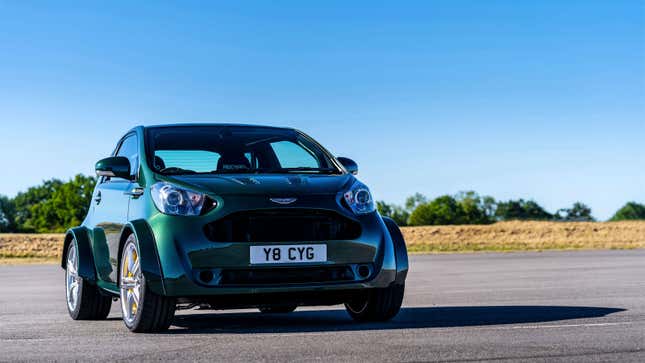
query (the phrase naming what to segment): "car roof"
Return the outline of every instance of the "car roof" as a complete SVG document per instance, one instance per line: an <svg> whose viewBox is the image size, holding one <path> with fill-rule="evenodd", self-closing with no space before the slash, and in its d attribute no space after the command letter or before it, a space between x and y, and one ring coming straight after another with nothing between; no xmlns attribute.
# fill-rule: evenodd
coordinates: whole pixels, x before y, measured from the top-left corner
<svg viewBox="0 0 645 363"><path fill-rule="evenodd" d="M294 128L288 127L275 126L263 125L252 124L232 123L177 123L173 124L163 124L149 125L147 126L141 125L134 127L131 131L141 128L142 130L155 128L174 127L195 127L222 126L226 127L229 126L234 127L238 127L269 128L276 129L295 130Z"/></svg>
<svg viewBox="0 0 645 363"><path fill-rule="evenodd" d="M225 123L181 123L177 124L164 124L152 125L148 126L140 125L134 127L129 130L122 136L120 140L122 140L128 135L135 133L139 135L144 136L145 130L150 129L172 127L179 127L177 128L186 127L206 127L211 126L222 127L240 127L259 128L263 128L279 130L289 130L305 135L302 131L289 127L282 127L261 125L247 124Z"/></svg>

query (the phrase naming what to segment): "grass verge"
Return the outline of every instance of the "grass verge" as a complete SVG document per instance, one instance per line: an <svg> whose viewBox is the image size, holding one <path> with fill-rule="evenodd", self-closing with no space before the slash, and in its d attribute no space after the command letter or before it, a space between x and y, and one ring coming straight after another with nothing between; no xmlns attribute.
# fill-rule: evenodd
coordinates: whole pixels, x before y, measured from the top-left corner
<svg viewBox="0 0 645 363"><path fill-rule="evenodd" d="M12 265L35 264L59 264L60 260L57 258L28 257L0 257L0 265Z"/></svg>
<svg viewBox="0 0 645 363"><path fill-rule="evenodd" d="M0 264L46 263L52 263L60 260L64 238L64 234L0 234Z"/></svg>
<svg viewBox="0 0 645 363"><path fill-rule="evenodd" d="M415 253L493 252L564 250L619 249L628 249L645 248L645 221L622 222L526 222L513 221L496 223L491 225L403 227L402 229L409 251Z"/></svg>

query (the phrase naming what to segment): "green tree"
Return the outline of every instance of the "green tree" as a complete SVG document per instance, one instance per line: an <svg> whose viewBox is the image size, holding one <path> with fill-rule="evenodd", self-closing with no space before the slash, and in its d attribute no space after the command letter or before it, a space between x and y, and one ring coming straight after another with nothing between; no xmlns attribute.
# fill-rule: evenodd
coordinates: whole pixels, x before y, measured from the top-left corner
<svg viewBox="0 0 645 363"><path fill-rule="evenodd" d="M459 218L460 224L487 224L493 222L492 216L489 214L494 207L494 199L491 197L481 197L474 191L459 192L455 197L456 200L461 207L461 215Z"/></svg>
<svg viewBox="0 0 645 363"><path fill-rule="evenodd" d="M495 222L495 216L497 208L497 202L493 197L489 196L484 196L482 199L482 207L485 212L486 215L491 222Z"/></svg>
<svg viewBox="0 0 645 363"><path fill-rule="evenodd" d="M408 220L410 225L444 225L467 224L488 224L494 221L495 200L491 197L482 197L472 191L461 192L454 196L445 195L437 198L429 202L423 202L418 198L412 197L408 199L417 201L416 208L412 211Z"/></svg>
<svg viewBox="0 0 645 363"><path fill-rule="evenodd" d="M26 191L18 194L9 204L11 213L6 217L7 213L4 207L2 208L6 218L9 222L8 231L25 232L61 232L72 226L79 225L88 211L95 182L94 178L78 174L67 182L56 179L44 181L42 185L31 187Z"/></svg>
<svg viewBox="0 0 645 363"><path fill-rule="evenodd" d="M28 225L33 227L37 232L63 232L70 227L80 225L88 211L90 205L92 194L95 184L94 178L84 176L79 174L69 181L58 185L53 191L50 197L36 204L31 207L31 217L27 222Z"/></svg>
<svg viewBox="0 0 645 363"><path fill-rule="evenodd" d="M35 206L51 198L55 190L61 186L63 182L57 179L52 179L50 180L44 181L42 185L31 187L25 192L21 192L14 198L13 202L15 210L15 219L16 231L21 232L36 232L36 228L32 224L34 217L33 210Z"/></svg>
<svg viewBox="0 0 645 363"><path fill-rule="evenodd" d="M534 201L520 199L518 200L510 200L506 202L501 202L497 203L497 207L495 213L496 218L503 221L512 220L551 220L554 216L546 211L546 210Z"/></svg>
<svg viewBox="0 0 645 363"><path fill-rule="evenodd" d="M645 220L645 205L634 202L629 202L615 213L615 215L610 219L611 221L632 220Z"/></svg>
<svg viewBox="0 0 645 363"><path fill-rule="evenodd" d="M431 202L418 205L411 214L409 220L409 224L413 226L428 225L446 225L461 224L464 213L462 206L458 203L456 199L449 195L445 195L435 199Z"/></svg>
<svg viewBox="0 0 645 363"><path fill-rule="evenodd" d="M407 198L405 204L405 209L408 211L412 211L419 205L427 203L428 201L427 197L420 193L415 193L414 195Z"/></svg>
<svg viewBox="0 0 645 363"><path fill-rule="evenodd" d="M13 232L15 228L14 223L14 214L13 201L6 196L0 194L0 232Z"/></svg>
<svg viewBox="0 0 645 363"><path fill-rule="evenodd" d="M556 214L556 219L566 221L595 221L594 217L592 216L592 212L591 208L584 204L580 202L575 202L571 208L565 209L560 209Z"/></svg>
<svg viewBox="0 0 645 363"><path fill-rule="evenodd" d="M397 205L387 203L383 201L377 201L376 204L378 212L383 216L389 217L393 219L399 226L407 226L408 220L410 213L403 208Z"/></svg>

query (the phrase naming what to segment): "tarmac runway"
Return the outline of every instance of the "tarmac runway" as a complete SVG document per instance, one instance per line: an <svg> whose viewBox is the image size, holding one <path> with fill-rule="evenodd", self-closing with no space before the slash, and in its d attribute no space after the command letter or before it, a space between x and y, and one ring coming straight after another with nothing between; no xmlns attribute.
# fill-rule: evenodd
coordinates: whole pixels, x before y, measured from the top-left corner
<svg viewBox="0 0 645 363"><path fill-rule="evenodd" d="M122 324L118 302L114 304L108 321L72 321L65 308L63 269L56 265L0 266L0 361L31 360L117 360L252 361L389 361L585 361L645 361L645 250L624 251L553 252L535 253L412 255L403 310L392 322L356 325L341 307L301 308L290 314L264 315L254 310L226 311L191 310L178 313L170 330L162 334L132 334Z"/></svg>

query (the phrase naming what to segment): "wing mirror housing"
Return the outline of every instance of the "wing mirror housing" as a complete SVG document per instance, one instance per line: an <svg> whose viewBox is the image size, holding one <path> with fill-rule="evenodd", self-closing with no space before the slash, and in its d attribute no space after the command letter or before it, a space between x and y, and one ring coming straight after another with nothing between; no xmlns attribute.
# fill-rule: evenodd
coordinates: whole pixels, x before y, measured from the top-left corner
<svg viewBox="0 0 645 363"><path fill-rule="evenodd" d="M128 158L121 156L116 156L114 157L110 157L99 160L95 165L95 171L98 176L113 177L122 178L130 180L131 176L130 163Z"/></svg>
<svg viewBox="0 0 645 363"><path fill-rule="evenodd" d="M358 174L358 166L356 162L351 159L344 157L338 157L337 159L343 166L347 171L348 172L354 175Z"/></svg>

